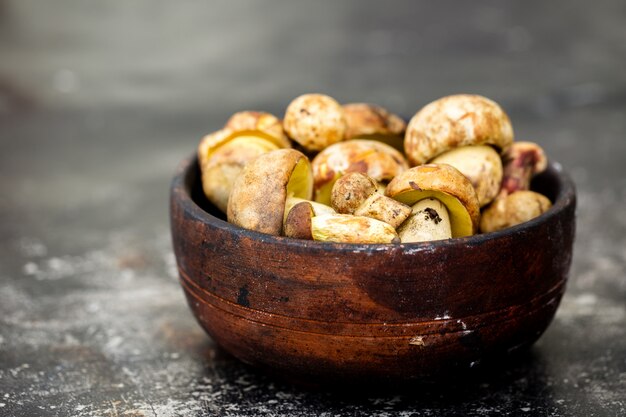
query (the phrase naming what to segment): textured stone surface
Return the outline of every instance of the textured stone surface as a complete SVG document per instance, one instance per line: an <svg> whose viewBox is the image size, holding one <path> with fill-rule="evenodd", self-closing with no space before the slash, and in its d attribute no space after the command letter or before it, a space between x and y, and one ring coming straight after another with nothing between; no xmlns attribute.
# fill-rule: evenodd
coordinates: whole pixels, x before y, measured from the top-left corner
<svg viewBox="0 0 626 417"><path fill-rule="evenodd" d="M414 416L481 415L612 416L626 414L626 216L626 167L626 71L626 7L622 1L532 3L382 2L366 1L320 2L109 2L0 0L0 361L0 415L118 416L387 415ZM502 368L441 387L387 387L368 392L334 393L302 389L251 370L217 349L193 321L177 282L167 222L168 183L178 161L193 151L202 135L222 125L231 113L252 107L281 114L292 97L311 91L329 93L342 102L371 101L408 116L433 99L452 93L479 93L498 101L509 113L518 139L537 141L572 174L579 191L578 234L569 287L553 324L528 354Z"/></svg>

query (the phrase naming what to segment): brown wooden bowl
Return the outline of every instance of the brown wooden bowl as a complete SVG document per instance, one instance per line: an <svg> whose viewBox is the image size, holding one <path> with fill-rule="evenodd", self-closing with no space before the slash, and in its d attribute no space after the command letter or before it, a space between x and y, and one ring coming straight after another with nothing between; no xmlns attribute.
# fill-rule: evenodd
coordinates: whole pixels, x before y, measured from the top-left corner
<svg viewBox="0 0 626 417"><path fill-rule="evenodd" d="M207 333L227 351L244 362L302 380L322 378L351 379L363 377L423 379L472 367L491 357L529 346L541 335L553 318L565 288L571 262L574 236L576 195L573 183L556 163L532 183L534 189L548 196L554 204L547 213L526 223L502 231L442 241L394 245L322 243L265 235L232 225L203 197L197 160L192 156L181 164L171 186L171 227L181 283L193 314Z"/></svg>

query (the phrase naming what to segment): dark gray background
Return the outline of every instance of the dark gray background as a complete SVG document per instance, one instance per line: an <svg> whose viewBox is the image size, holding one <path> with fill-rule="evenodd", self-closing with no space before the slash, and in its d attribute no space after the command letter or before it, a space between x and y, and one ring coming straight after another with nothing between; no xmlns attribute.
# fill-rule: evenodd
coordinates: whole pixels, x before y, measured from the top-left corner
<svg viewBox="0 0 626 417"><path fill-rule="evenodd" d="M459 415L613 416L626 414L626 69L626 3L620 0L535 2L369 1L172 1L0 0L0 415L116 416L291 415L365 415L436 416ZM245 109L269 110L281 116L289 100L304 92L326 92L341 101L373 101L407 117L432 99L456 92L480 93L501 103L512 117L517 139L537 141L573 175L579 194L578 235L568 291L551 327L528 354L497 371L468 382L452 381L445 388L411 387L351 396L299 389L251 370L217 349L193 321L177 282L167 220L168 184L178 162L193 151L202 135L220 127L231 113Z"/></svg>

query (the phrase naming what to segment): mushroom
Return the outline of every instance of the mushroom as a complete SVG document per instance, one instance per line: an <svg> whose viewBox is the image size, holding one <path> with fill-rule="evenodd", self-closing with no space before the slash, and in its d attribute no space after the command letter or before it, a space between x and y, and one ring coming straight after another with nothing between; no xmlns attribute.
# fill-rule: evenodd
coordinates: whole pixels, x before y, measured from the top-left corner
<svg viewBox="0 0 626 417"><path fill-rule="evenodd" d="M370 217L390 224L393 228L397 228L411 213L411 207L406 205L386 196L378 191L378 185L376 181L365 174L357 172L352 172L343 176L336 181L332 189L331 200L331 207L339 213Z"/></svg>
<svg viewBox="0 0 626 417"><path fill-rule="evenodd" d="M542 195L536 192L527 190L520 190L501 198L496 199L484 212L481 218L480 228L483 233L495 231L523 223L537 217L547 211L552 205L549 199Z"/></svg>
<svg viewBox="0 0 626 417"><path fill-rule="evenodd" d="M290 142L285 136L279 121L276 117L267 112L238 112L230 118L225 127L204 137L198 147L198 158L202 176L202 185L205 196L218 208L226 213L228 197L235 179L247 163L262 154L277 149L291 147Z"/></svg>
<svg viewBox="0 0 626 417"><path fill-rule="evenodd" d="M280 149L263 154L245 166L235 181L228 201L227 216L228 221L244 228L274 235L280 235L282 230L286 207L290 199L295 198L310 200L312 196L313 186L313 179L310 163L307 157L299 151L292 149Z"/></svg>
<svg viewBox="0 0 626 417"><path fill-rule="evenodd" d="M409 122L405 137L405 151L411 166L427 163L446 163L452 165L468 177L477 190L481 207L486 205L494 199L499 189L502 178L502 169L498 154L494 148L500 151L508 147L513 142L513 130L508 116L498 104L484 97L476 95L452 95L432 102L417 112Z"/></svg>
<svg viewBox="0 0 626 417"><path fill-rule="evenodd" d="M498 195L503 177L503 169L501 157L491 146L483 145L476 146L465 146L448 151L431 160L430 163L444 163L455 167L468 178L476 190L480 206L482 207L488 204Z"/></svg>
<svg viewBox="0 0 626 417"><path fill-rule="evenodd" d="M330 214L335 214L336 212L333 208L327 205L313 201L301 198L291 196L286 199L285 207L284 222L286 221L287 216L293 208L301 203L306 203L310 206L313 211L313 215Z"/></svg>
<svg viewBox="0 0 626 417"><path fill-rule="evenodd" d="M315 202L292 198L291 200L296 203L289 209L284 221L283 234L288 237L320 241L327 241L349 243L400 243L399 238L393 226L383 221L373 218L359 215L337 214L333 208ZM397 205L402 204L390 199ZM373 182L373 188L377 187ZM285 205L289 206L289 202Z"/></svg>
<svg viewBox="0 0 626 417"><path fill-rule="evenodd" d="M406 127L405 121L400 117L377 105L365 103L351 103L343 105L347 126L344 138L346 140L358 138L361 139L374 139L389 144L399 150L403 150L403 137Z"/></svg>
<svg viewBox="0 0 626 417"><path fill-rule="evenodd" d="M447 164L428 164L414 167L397 176L386 186L386 195L412 207L412 214L398 229L398 233L402 242L412 242L434 240L446 238L470 236L476 233L480 217L480 210L476 192L469 180L457 169Z"/></svg>
<svg viewBox="0 0 626 417"><path fill-rule="evenodd" d="M461 94L449 96L437 100L430 103L417 112L409 122L405 137L405 151L410 164L417 165L428 162L437 156L454 148L472 145L491 145L501 150L506 148L513 142L513 130L508 116L498 104L482 96Z"/></svg>
<svg viewBox="0 0 626 417"><path fill-rule="evenodd" d="M312 161L314 177L315 201L330 205L331 192L335 181L344 174L351 172L363 172L380 183L386 183L409 167L407 161L401 153L389 145L374 140L358 139L352 139L332 145L320 152Z"/></svg>
<svg viewBox="0 0 626 417"><path fill-rule="evenodd" d="M504 172L500 195L507 195L519 190L530 190L530 182L533 176L542 172L547 168L547 158L542 148L537 143L520 141L514 143L504 151L502 158L504 166Z"/></svg>
<svg viewBox="0 0 626 417"><path fill-rule="evenodd" d="M541 147L533 142L515 142L503 153L504 171L502 185L499 193L495 200L483 211L480 224L480 230L484 233L495 231L520 224L540 215L551 207L551 202L545 196L530 190L530 183L533 176L544 171L547 166L547 159Z"/></svg>
<svg viewBox="0 0 626 417"><path fill-rule="evenodd" d="M364 244L365 243L399 243L400 239L394 228L387 223L370 217L342 214L325 214L315 215L315 211L311 202L302 202L295 205L288 214L284 227L285 236L309 240Z"/></svg>
<svg viewBox="0 0 626 417"><path fill-rule="evenodd" d="M224 127L233 131L261 131L276 138L281 142L281 147L286 148L290 147L289 141L285 134L281 121L275 116L267 112L253 111L242 111L234 114L230 117Z"/></svg>
<svg viewBox="0 0 626 417"><path fill-rule="evenodd" d="M337 142L343 140L346 128L346 121L343 109L339 103L331 97L321 94L305 94L294 99L287 107L283 122L284 128L289 137L298 143L307 151L319 151Z"/></svg>
<svg viewBox="0 0 626 417"><path fill-rule="evenodd" d="M448 239L452 237L452 233L450 217L449 213L445 205L435 198L426 198L419 201L413 205L410 218L401 225L398 229L399 235L403 243L429 241Z"/></svg>

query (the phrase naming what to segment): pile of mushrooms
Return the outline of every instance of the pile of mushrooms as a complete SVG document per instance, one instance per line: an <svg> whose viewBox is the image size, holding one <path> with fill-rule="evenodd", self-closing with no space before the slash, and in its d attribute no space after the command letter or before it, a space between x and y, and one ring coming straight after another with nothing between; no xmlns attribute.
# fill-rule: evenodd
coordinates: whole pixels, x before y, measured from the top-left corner
<svg viewBox="0 0 626 417"><path fill-rule="evenodd" d="M496 231L525 222L546 212L552 204L545 196L530 190L531 178L547 168L547 160L541 146L530 142L514 142L512 126L508 116L497 103L479 95L455 95L442 98L426 105L413 116L407 125L401 118L378 106L364 103L341 104L331 97L320 94L305 94L293 100L288 106L282 121L270 113L250 111L240 112L231 117L223 128L204 137L197 149L204 194L214 205L225 213L229 222L250 230L301 239L354 243L402 243L440 240Z"/></svg>

